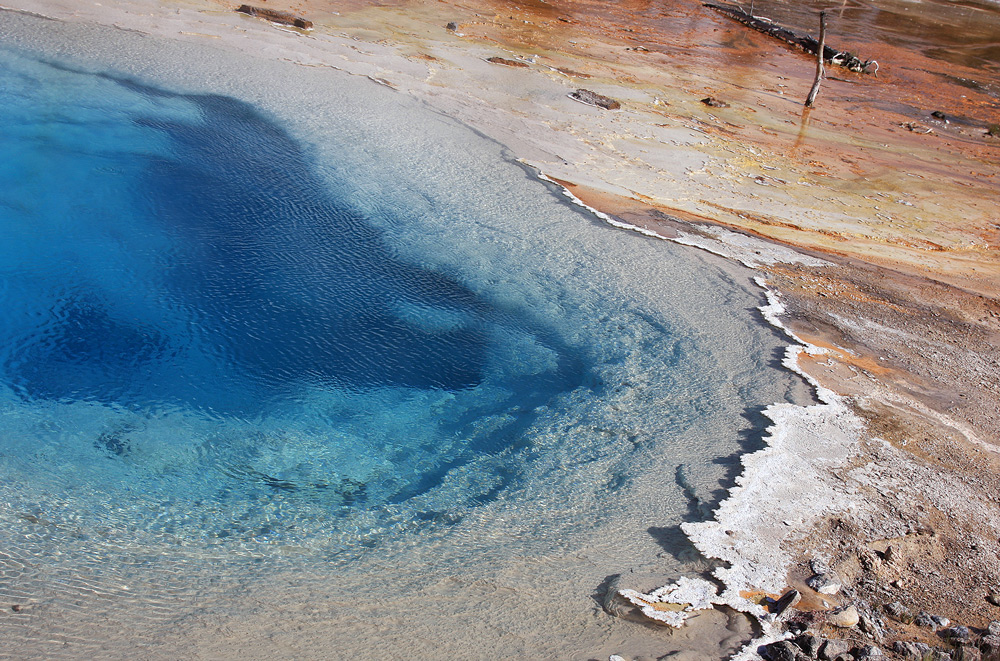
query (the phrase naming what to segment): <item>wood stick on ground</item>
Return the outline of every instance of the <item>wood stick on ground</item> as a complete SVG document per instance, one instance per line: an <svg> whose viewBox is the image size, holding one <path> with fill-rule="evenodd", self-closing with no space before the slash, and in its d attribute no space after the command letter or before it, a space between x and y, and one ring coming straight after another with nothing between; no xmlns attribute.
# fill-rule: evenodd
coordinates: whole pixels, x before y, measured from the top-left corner
<svg viewBox="0 0 1000 661"><path fill-rule="evenodd" d="M819 43L817 51L817 68L815 80L805 102L805 107L812 107L824 75L824 51L825 43L826 21L825 11L820 11L820 26Z"/></svg>

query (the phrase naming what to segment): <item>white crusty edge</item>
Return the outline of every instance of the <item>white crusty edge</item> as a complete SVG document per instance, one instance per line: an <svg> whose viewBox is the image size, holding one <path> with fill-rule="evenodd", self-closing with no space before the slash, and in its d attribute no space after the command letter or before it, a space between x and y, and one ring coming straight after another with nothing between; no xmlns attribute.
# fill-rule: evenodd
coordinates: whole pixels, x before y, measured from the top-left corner
<svg viewBox="0 0 1000 661"><path fill-rule="evenodd" d="M734 661L759 660L758 647L787 637L764 607L744 596L748 593L780 594L787 586L787 573L794 559L785 544L806 535L815 522L829 514L855 509L855 502L832 473L858 451L862 423L839 395L824 387L799 367L798 358L802 353L817 355L827 351L803 341L779 320L785 309L776 293L767 287L762 275L753 279L765 292L766 302L759 309L765 320L788 336L794 344L787 347L782 365L804 378L813 388L819 403L805 407L781 402L768 406L762 413L773 422L764 433L765 448L742 457L743 470L727 497L719 505L712 520L682 524L682 530L705 557L725 562L712 573L717 581L683 577L674 583L645 594L632 590L620 590L619 595L638 607L650 619L678 628L694 612L723 605L755 617L761 625L761 634L730 658ZM717 227L701 227L698 234L680 232L677 238L664 237L650 230L632 225L589 207L562 186L563 195L611 225L649 236L699 248L738 261L751 268L777 263L794 263L819 267L829 262L800 254L792 249ZM675 604L677 609L659 609L654 604ZM559 185L539 172L540 179Z"/></svg>

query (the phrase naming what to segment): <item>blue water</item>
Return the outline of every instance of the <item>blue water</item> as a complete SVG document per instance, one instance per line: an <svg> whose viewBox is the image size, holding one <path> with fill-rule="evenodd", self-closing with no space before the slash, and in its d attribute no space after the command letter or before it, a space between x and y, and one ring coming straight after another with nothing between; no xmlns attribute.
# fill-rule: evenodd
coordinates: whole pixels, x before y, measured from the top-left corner
<svg viewBox="0 0 1000 661"><path fill-rule="evenodd" d="M99 483L118 477L125 492L136 488L165 497L245 498L302 492L327 507L400 502L437 486L448 472L481 454L495 454L515 443L537 407L586 378L585 360L547 329L514 308L500 309L444 272L402 261L369 219L316 175L312 158L281 126L245 102L224 96L175 94L116 75L85 73L69 66L7 53L0 80L1 133L0 250L0 383L11 392L8 411L36 411L47 402L69 411L101 411L84 432L58 438L59 453L79 461L70 482L83 470ZM488 377L488 363L521 363L534 352L545 368ZM6 440L8 453L36 454L44 439L20 434ZM374 407L386 408L394 418L375 430L358 420ZM468 396L427 416L428 404L463 393ZM510 337L526 338L510 356L496 343ZM395 425L416 427L386 447Z"/></svg>

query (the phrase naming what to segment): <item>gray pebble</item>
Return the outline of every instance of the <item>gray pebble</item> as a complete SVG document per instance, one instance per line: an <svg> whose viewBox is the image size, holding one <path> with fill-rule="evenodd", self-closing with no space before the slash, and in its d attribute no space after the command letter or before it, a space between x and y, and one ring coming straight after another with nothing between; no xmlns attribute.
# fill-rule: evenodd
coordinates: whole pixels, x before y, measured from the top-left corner
<svg viewBox="0 0 1000 661"><path fill-rule="evenodd" d="M914 616L912 612L901 603L897 601L884 606L886 613L896 621L906 624L912 623L914 620Z"/></svg>
<svg viewBox="0 0 1000 661"><path fill-rule="evenodd" d="M914 619L914 623L918 626L931 629L933 631L937 629L938 625L935 621L932 616L925 612L921 611Z"/></svg>
<svg viewBox="0 0 1000 661"><path fill-rule="evenodd" d="M941 631L941 635L947 639L955 643L961 643L968 642L971 638L971 631L965 626L960 625L948 628Z"/></svg>
<svg viewBox="0 0 1000 661"><path fill-rule="evenodd" d="M896 641L893 645L893 651L906 659L912 659L922 661L930 656L931 652L931 648L926 644L917 642L901 641Z"/></svg>
<svg viewBox="0 0 1000 661"><path fill-rule="evenodd" d="M850 646L846 641L835 639L829 639L822 644L818 652L818 658L822 661L834 661L837 657L848 654Z"/></svg>

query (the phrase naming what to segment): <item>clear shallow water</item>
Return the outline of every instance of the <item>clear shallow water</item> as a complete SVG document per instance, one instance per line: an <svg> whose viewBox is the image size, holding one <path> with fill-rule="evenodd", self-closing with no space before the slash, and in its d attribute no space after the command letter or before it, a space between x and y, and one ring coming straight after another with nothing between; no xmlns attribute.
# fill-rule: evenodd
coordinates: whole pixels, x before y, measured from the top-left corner
<svg viewBox="0 0 1000 661"><path fill-rule="evenodd" d="M0 192L0 417L0 601L26 607L5 619L23 653L79 655L101 644L111 657L139 648L156 657L235 648L226 639L264 636L278 649L390 654L424 639L460 658L589 656L639 626L599 616L591 596L608 575L636 567L667 574L696 566L675 529L680 521L699 516L735 475L737 454L755 446L763 424L755 412L772 401L805 399L799 380L776 368L782 341L759 319L760 296L743 272L704 254L610 228L570 206L481 137L381 87L334 72L263 61L103 29L55 24L2 12ZM272 641L299 630L287 649Z"/></svg>

